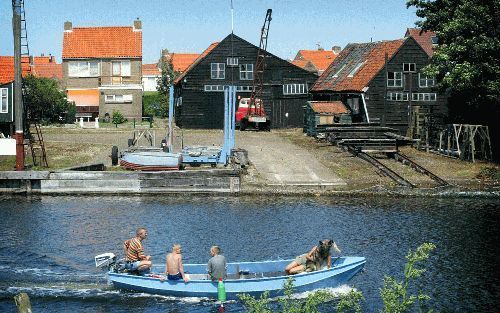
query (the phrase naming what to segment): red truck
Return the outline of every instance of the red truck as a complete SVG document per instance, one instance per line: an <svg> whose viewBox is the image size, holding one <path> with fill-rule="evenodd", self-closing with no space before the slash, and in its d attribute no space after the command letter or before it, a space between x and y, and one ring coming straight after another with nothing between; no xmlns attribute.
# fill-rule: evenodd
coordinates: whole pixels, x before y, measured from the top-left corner
<svg viewBox="0 0 500 313"><path fill-rule="evenodd" d="M239 102L237 111L236 112L236 126L242 131L249 127L260 130L270 130L270 121L265 112L265 110L261 99L255 99L255 104L250 107L250 98L242 98Z"/></svg>

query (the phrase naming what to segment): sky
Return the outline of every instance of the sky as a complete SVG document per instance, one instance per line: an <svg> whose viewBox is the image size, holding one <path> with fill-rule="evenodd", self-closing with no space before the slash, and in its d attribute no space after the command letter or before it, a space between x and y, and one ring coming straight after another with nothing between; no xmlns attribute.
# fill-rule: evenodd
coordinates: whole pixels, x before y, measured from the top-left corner
<svg viewBox="0 0 500 313"><path fill-rule="evenodd" d="M97 26L131 26L137 17L143 22L143 63L155 63L160 56L161 49L167 49L172 52L185 53L201 53L213 42L220 41L231 32L231 0L225 0L29 0L25 0L26 16L29 46L31 55L51 54L56 56L57 62L61 61L63 30L64 21L71 21L74 27ZM403 37L407 27L413 27L417 19L414 8L407 9L405 0L233 0L234 14L234 33L257 46L260 39L260 32L268 7L273 10L268 39L268 51L284 59L293 59L299 49L317 49L318 45L325 49L330 49L334 46L344 47L351 42L364 42L395 39ZM0 0L0 55L13 55L12 10L10 0Z"/></svg>

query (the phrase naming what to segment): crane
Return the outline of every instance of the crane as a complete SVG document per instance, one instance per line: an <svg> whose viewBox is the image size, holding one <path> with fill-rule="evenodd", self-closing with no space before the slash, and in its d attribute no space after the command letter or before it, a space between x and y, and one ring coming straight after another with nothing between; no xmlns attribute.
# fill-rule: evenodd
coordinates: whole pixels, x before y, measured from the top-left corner
<svg viewBox="0 0 500 313"><path fill-rule="evenodd" d="M237 122L239 122L240 130L245 130L248 126L252 126L257 129L262 130L270 130L271 121L265 112L264 106L262 101L265 63L267 49L267 45L269 29L272 18L272 9L268 9L266 15L264 23L261 29L260 43L255 64L252 86L252 90L250 98L244 98L240 100L240 106L246 110L244 117L241 110L237 113Z"/></svg>

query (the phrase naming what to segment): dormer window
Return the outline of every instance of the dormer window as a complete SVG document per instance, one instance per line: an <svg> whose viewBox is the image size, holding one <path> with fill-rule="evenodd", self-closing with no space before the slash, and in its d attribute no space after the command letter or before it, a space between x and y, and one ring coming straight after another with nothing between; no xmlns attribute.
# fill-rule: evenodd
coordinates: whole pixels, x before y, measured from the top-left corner
<svg viewBox="0 0 500 313"><path fill-rule="evenodd" d="M403 72L416 72L416 64L414 63L403 63Z"/></svg>
<svg viewBox="0 0 500 313"><path fill-rule="evenodd" d="M436 36L432 36L431 39L432 44L434 45L438 45L438 37Z"/></svg>

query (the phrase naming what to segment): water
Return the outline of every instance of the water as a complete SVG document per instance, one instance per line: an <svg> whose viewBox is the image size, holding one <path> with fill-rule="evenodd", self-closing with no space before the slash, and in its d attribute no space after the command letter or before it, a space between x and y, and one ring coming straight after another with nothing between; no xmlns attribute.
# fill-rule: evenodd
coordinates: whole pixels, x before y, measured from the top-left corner
<svg viewBox="0 0 500 313"><path fill-rule="evenodd" d="M336 288L331 292L343 293L355 288L363 292L366 299L364 306L365 312L377 312L382 306L379 293L385 274L401 278L405 254L425 241L434 242L437 247L429 261L429 267L419 286L433 298L431 305L442 312L498 312L500 281L498 277L500 199L430 198L273 198L181 196L127 197L100 196L78 197L43 197L0 197L1 220L0 261L0 312L15 312L12 296L23 290L30 295L34 312L127 312L131 311L152 312L218 312L213 302L205 299L181 299L118 291L107 285L103 273L94 267L94 255L105 252L114 252L121 255L121 243L132 235L138 226L148 227L149 236L145 243L146 252L152 255L154 262L163 264L165 255L173 243L182 243L185 263L208 262L210 245L220 244L228 261L245 261L290 258L307 251L322 238L331 238L337 241L343 254L364 256L368 259L365 268L347 285ZM228 304L225 312L245 312L239 302ZM334 302L321 308L323 312L333 312Z"/></svg>

